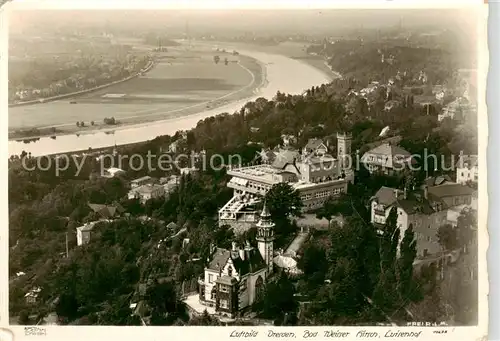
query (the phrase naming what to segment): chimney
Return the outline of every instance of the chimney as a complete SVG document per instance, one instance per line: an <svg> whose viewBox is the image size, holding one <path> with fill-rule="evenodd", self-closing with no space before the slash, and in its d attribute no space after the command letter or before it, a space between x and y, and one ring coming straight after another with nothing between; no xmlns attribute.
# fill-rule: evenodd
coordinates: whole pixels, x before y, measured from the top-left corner
<svg viewBox="0 0 500 341"><path fill-rule="evenodd" d="M427 201L428 197L428 188L426 184L424 187L424 197Z"/></svg>
<svg viewBox="0 0 500 341"><path fill-rule="evenodd" d="M241 259L241 260L245 260L245 251L242 249L239 250L239 255Z"/></svg>
<svg viewBox="0 0 500 341"><path fill-rule="evenodd" d="M232 251L237 251L237 247L236 242L233 241L232 244Z"/></svg>

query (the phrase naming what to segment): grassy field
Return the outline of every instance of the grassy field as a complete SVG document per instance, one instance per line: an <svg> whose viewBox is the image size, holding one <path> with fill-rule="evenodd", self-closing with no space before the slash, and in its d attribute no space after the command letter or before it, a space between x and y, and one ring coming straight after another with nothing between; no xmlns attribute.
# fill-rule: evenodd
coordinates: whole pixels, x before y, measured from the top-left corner
<svg viewBox="0 0 500 341"><path fill-rule="evenodd" d="M103 124L104 117L114 117L122 124L137 123L180 116L185 114L219 106L235 100L247 97L261 82L261 67L256 60L246 57L220 53L207 48L195 48L188 50L181 48L170 50L166 53L157 54L158 64L149 72L137 78L74 98L75 104L70 104L70 99L35 105L9 108L9 134L11 138L32 136L36 127L41 135L49 135L53 133L64 133L108 127ZM76 126L76 121L84 121L86 126L82 129ZM217 53L222 60L216 65L213 58ZM224 58L228 58L228 66L224 62ZM94 126L89 125L94 120Z"/></svg>

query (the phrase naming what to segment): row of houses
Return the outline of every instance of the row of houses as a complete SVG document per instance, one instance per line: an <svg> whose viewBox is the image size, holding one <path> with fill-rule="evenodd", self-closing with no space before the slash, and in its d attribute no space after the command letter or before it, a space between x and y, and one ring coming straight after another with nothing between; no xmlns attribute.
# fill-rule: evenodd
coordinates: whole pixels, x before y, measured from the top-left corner
<svg viewBox="0 0 500 341"><path fill-rule="evenodd" d="M401 231L400 240L402 240L405 232L411 224L417 243L417 258L424 258L442 251L437 235L439 227L448 224L456 227L458 217L464 209L472 209L477 210L477 191L465 185L453 182L449 177L440 176L428 178L422 188L400 190L395 188L381 187L371 199L371 223L376 227L378 232L382 234L391 210L396 210L397 218L397 225Z"/></svg>

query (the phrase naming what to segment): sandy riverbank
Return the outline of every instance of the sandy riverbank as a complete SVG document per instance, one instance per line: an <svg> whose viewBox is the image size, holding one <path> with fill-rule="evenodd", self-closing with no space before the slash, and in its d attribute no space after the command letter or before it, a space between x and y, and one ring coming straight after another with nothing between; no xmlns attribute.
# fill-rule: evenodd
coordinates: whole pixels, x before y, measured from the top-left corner
<svg viewBox="0 0 500 341"><path fill-rule="evenodd" d="M63 134L54 139L47 137L42 137L30 143L25 139L17 139L17 141L9 141L9 155L18 155L24 151L36 156L64 153L91 148L94 150L109 147L115 145L127 145L147 141L163 135L171 135L180 130L187 130L193 128L201 120L224 112L231 113L241 109L249 101L253 101L260 97L271 98L279 91L290 94L301 94L306 89L331 81L333 75L323 72L300 59L292 58L280 54L255 51L249 48L237 50L242 54L256 59L266 66L266 81L258 91L249 98L233 101L217 109L206 109L190 115L156 120L154 123L135 124L117 129L112 133L98 132L78 135L72 134ZM107 109L106 104L101 105Z"/></svg>
<svg viewBox="0 0 500 341"><path fill-rule="evenodd" d="M140 96L134 96L130 99L124 98L122 104L117 105L128 106L133 110L139 109L136 115L125 117L115 116L116 105L103 103L100 108L107 106L109 113L109 117L113 117L117 120L118 124L114 125L107 125L100 121L96 120L92 126L88 120L84 127L71 123L46 126L34 126L23 129L13 127L9 128L9 140L14 140L19 141L47 137L57 138L57 136L73 134L77 135L90 134L101 132L111 133L117 130L129 128L133 126L142 126L146 124L150 124L156 121L169 120L192 115L204 111L223 107L235 101L251 97L258 93L260 87L264 87L267 81L266 79L265 66L256 59L251 57L243 55L239 57L238 66L251 76L249 77L250 82L240 88L216 98L209 98L205 101L199 101L192 104L170 109L164 108L161 102L166 95L159 96L157 103L152 95L142 103L136 103L141 101ZM75 104L71 107L67 110L81 110L81 106L86 104ZM57 108L58 103L53 103L53 108ZM126 104L128 100L131 104Z"/></svg>

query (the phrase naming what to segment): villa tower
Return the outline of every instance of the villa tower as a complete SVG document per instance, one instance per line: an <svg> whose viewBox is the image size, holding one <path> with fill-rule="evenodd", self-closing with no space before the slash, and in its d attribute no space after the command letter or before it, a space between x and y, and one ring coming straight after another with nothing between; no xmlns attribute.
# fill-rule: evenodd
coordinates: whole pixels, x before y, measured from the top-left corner
<svg viewBox="0 0 500 341"><path fill-rule="evenodd" d="M272 273L273 269L273 250L274 232L274 228L275 224L271 221L271 215L268 209L266 202L264 202L264 206L262 211L260 215L260 219L256 225L258 229L256 239L258 243L258 249L264 261L267 266L269 276Z"/></svg>

